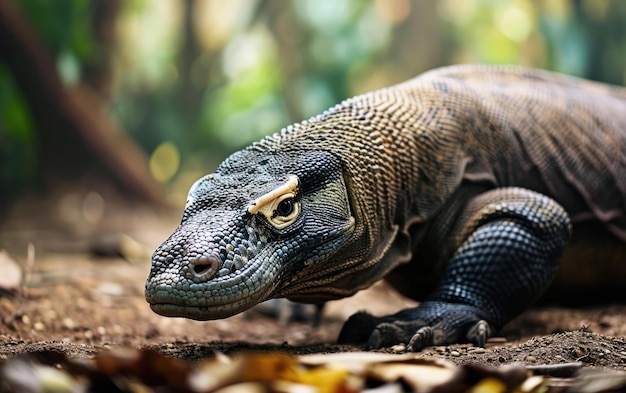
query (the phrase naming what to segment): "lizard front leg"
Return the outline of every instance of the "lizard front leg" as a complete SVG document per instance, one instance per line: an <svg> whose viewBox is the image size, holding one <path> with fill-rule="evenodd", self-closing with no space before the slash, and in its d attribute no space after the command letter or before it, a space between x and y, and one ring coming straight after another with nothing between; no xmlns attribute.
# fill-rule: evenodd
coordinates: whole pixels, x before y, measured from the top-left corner
<svg viewBox="0 0 626 393"><path fill-rule="evenodd" d="M553 200L540 194L520 188L501 188L481 194L468 203L459 226L460 245L447 265L443 278L434 292L416 308L406 309L393 315L378 318L366 313L358 313L349 318L341 330L338 342L367 343L367 348L378 348L401 343L407 344L407 350L418 351L427 346L448 344L468 341L482 346L491 333L499 330L502 326L529 306L545 291L556 273L560 256L571 234L571 225L567 214L562 207Z"/></svg>

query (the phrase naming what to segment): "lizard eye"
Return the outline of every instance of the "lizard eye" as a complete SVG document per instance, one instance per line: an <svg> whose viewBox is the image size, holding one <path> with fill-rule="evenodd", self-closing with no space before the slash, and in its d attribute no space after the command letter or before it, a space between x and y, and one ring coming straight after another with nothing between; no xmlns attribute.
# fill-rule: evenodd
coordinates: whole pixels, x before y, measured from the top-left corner
<svg viewBox="0 0 626 393"><path fill-rule="evenodd" d="M283 217L287 217L291 215L293 213L294 209L294 199L290 197L288 197L279 202L275 211L274 212L275 215Z"/></svg>
<svg viewBox="0 0 626 393"><path fill-rule="evenodd" d="M253 204L248 207L248 211L253 214L261 213L266 218L269 223L277 229L283 229L296 221L301 211L301 204L296 199L298 184L297 176L292 176L285 184L275 189L255 200Z"/></svg>
<svg viewBox="0 0 626 393"><path fill-rule="evenodd" d="M278 229L281 229L286 227L297 219L300 213L300 203L295 200L295 194L290 193L277 197L271 205L271 209L272 213L271 216L266 215L266 217L271 224Z"/></svg>

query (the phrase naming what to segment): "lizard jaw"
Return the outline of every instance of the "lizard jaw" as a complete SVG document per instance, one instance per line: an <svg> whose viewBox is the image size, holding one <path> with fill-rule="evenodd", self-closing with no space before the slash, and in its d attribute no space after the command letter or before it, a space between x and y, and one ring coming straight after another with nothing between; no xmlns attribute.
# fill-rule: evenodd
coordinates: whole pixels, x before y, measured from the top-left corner
<svg viewBox="0 0 626 393"><path fill-rule="evenodd" d="M285 295L280 281L281 271L289 262L285 249L264 248L260 245L253 258L250 258L242 268L229 274L213 277L210 284L194 282L193 276L189 279L177 272L167 270L155 275L151 274L146 283L145 293L147 302L155 313L169 317L183 317L198 320L210 320L226 318L244 311L259 303L274 297L281 297ZM352 217L344 226L316 239L309 244L310 248L326 246L334 250L342 239L350 235L354 229L355 221Z"/></svg>
<svg viewBox="0 0 626 393"><path fill-rule="evenodd" d="M220 319L229 317L239 313L251 307L245 302L241 302L225 304L218 306L186 306L170 303L156 303L150 304L150 308L157 314L167 317L182 317L190 319L202 321Z"/></svg>

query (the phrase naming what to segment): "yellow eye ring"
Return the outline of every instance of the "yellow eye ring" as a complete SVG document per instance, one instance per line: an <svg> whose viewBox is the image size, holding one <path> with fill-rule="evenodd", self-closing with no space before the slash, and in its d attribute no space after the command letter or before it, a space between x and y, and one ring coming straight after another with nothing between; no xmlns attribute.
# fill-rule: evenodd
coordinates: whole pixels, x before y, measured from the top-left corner
<svg viewBox="0 0 626 393"><path fill-rule="evenodd" d="M300 202L295 200L297 194L298 180L296 176L291 176L285 184L256 199L254 203L248 207L248 211L253 214L261 213L268 221L272 225L278 229L282 229L293 223L299 217L301 210L301 206Z"/></svg>
<svg viewBox="0 0 626 393"><path fill-rule="evenodd" d="M266 216L269 222L278 229L284 228L296 220L300 213L301 209L300 203L295 200L295 194L289 193L290 194L285 194L280 197L275 199L268 210L271 215L271 217ZM289 203L289 211L281 212L285 203Z"/></svg>

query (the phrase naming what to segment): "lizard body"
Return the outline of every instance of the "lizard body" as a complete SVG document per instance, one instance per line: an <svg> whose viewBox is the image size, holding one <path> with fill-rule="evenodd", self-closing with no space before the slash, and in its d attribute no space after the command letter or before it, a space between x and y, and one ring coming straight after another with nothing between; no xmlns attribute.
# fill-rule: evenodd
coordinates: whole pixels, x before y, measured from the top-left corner
<svg viewBox="0 0 626 393"><path fill-rule="evenodd" d="M522 67L463 65L433 70L404 83L349 99L320 115L271 135L226 159L213 174L203 177L191 188L181 224L155 252L145 297L158 314L202 319L229 317L271 297L287 297L297 301L316 302L348 296L384 277L402 293L422 302L419 307L382 318L359 312L347 321L338 339L344 342L366 342L370 348L405 342L412 349L467 340L480 343L539 298L553 281L563 254L563 266L576 266L557 278L554 286L571 295L578 285L618 293L626 280L626 89ZM576 276L580 266L608 266L614 270L607 282L585 282ZM576 247L595 239L601 232L602 252L583 255ZM573 223L575 243L567 247Z"/></svg>

